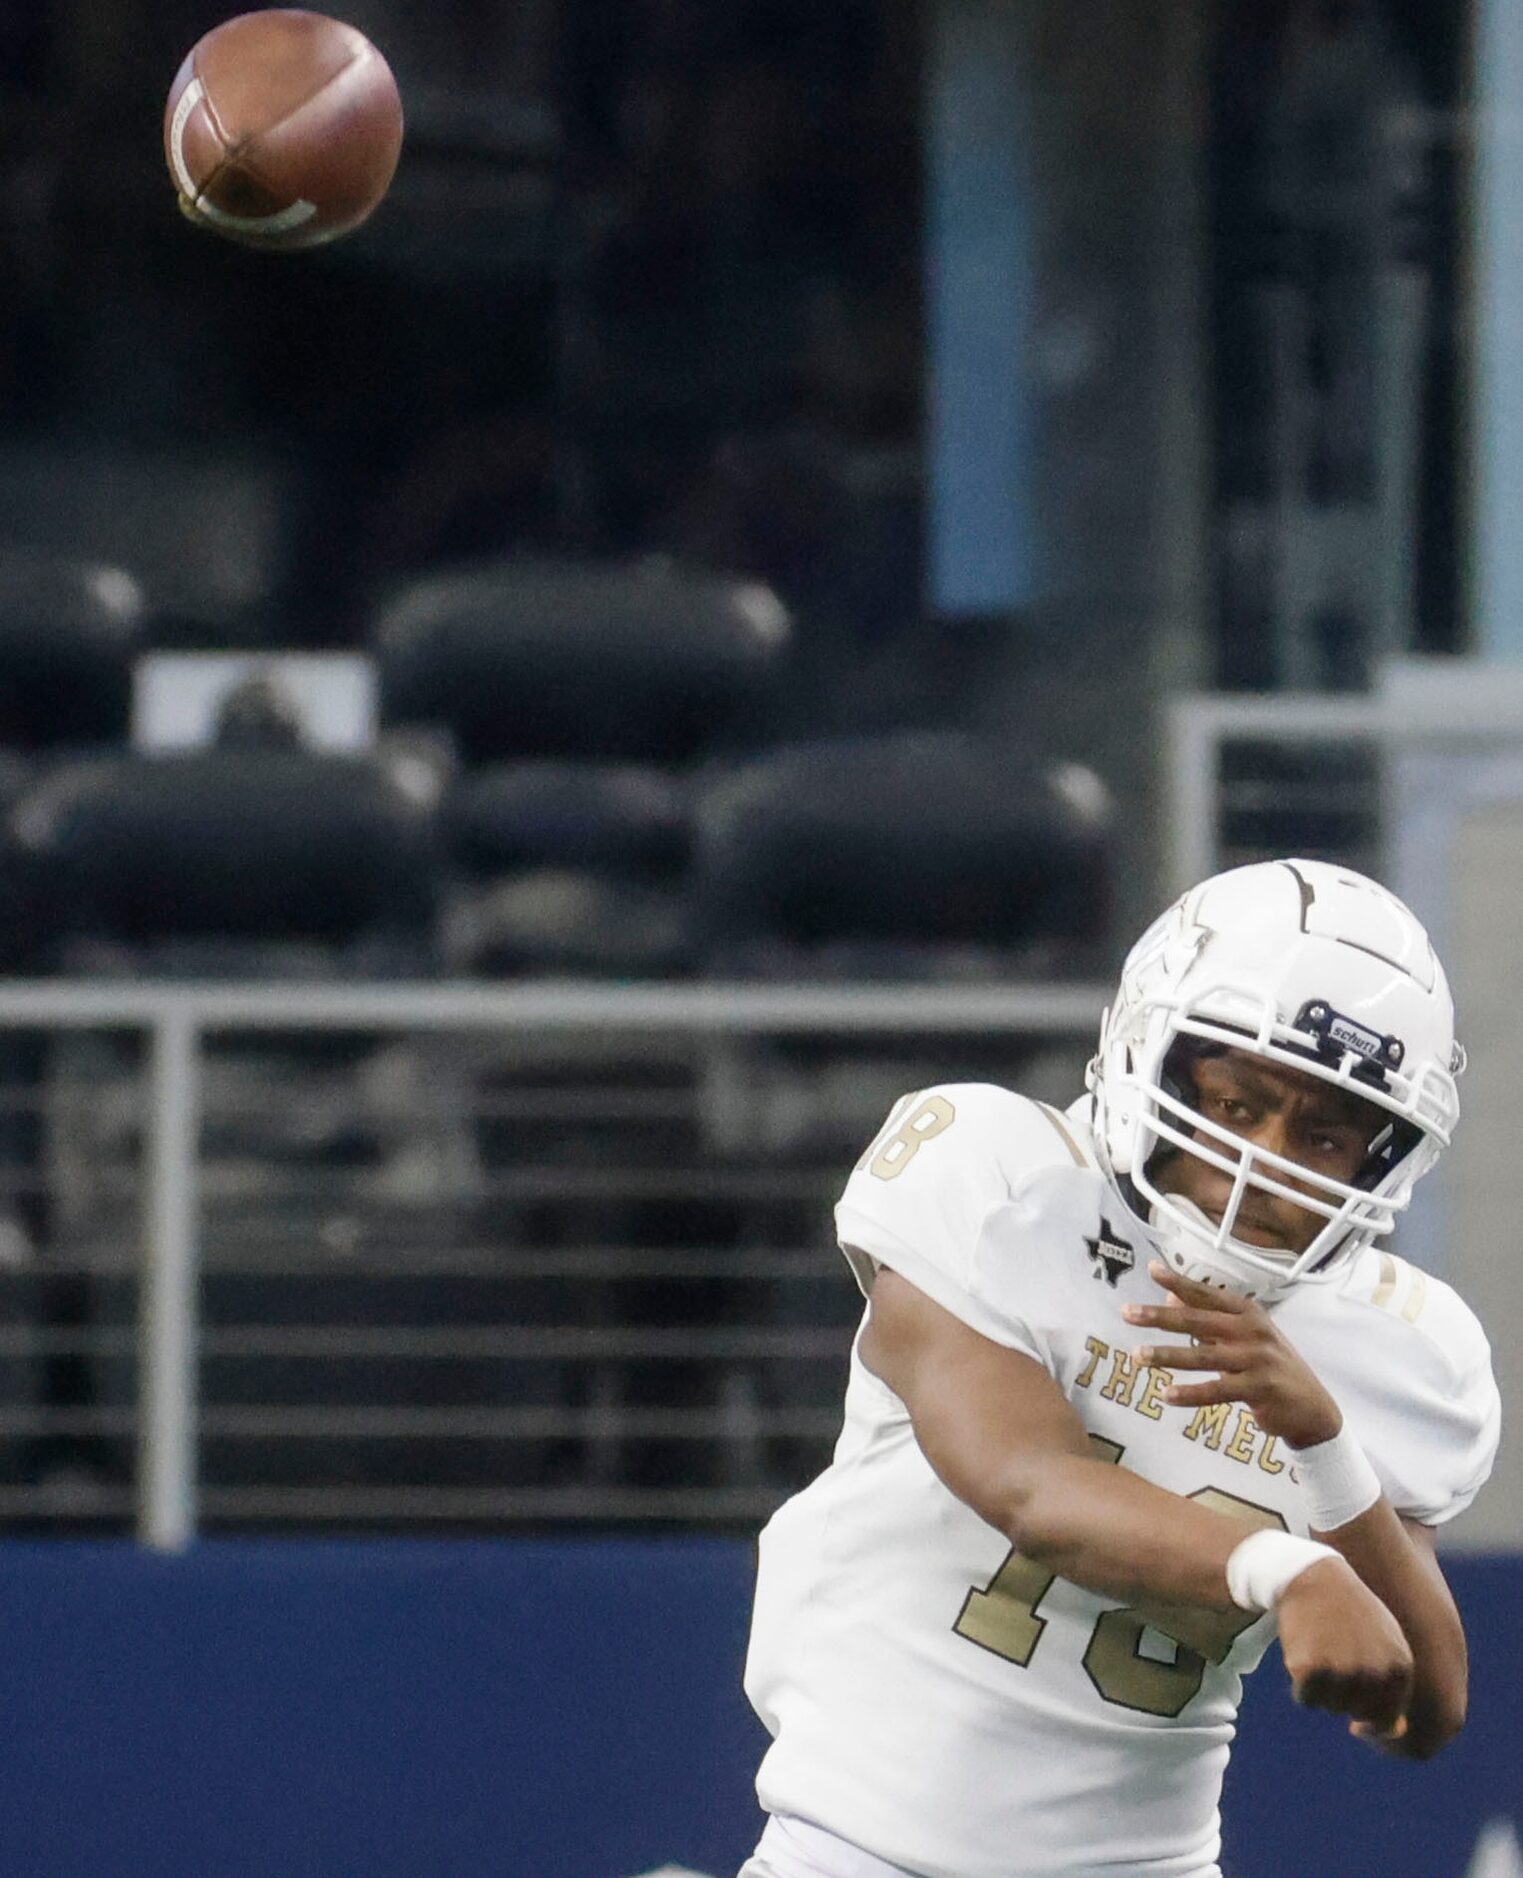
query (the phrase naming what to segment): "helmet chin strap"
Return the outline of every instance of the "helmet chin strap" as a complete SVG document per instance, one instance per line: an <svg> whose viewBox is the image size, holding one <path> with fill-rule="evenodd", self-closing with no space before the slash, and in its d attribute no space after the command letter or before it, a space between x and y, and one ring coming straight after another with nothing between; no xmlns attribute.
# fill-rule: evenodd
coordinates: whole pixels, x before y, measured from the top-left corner
<svg viewBox="0 0 1523 1878"><path fill-rule="evenodd" d="M1148 1210L1148 1228L1167 1264L1183 1277L1271 1304L1287 1290L1289 1281L1277 1282L1271 1274L1249 1277L1216 1261L1210 1244L1204 1244L1187 1225L1155 1205ZM1218 1227L1194 1202L1176 1193L1168 1196L1169 1206L1198 1226L1208 1239L1216 1234Z"/></svg>

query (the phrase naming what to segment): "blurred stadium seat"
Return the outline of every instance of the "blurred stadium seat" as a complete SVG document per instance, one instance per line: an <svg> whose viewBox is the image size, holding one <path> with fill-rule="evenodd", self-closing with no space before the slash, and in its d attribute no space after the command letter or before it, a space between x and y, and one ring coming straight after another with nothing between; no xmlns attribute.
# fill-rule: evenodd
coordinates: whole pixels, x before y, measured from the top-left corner
<svg viewBox="0 0 1523 1878"><path fill-rule="evenodd" d="M234 645L290 634L290 621L281 619L299 522L303 480L275 456L246 451L160 450L64 439L7 443L0 450L0 506L6 540L18 548L74 557L125 570L142 584L156 642Z"/></svg>
<svg viewBox="0 0 1523 1878"><path fill-rule="evenodd" d="M547 760L484 767L466 775L441 806L443 832L452 860L474 874L492 876L537 866L563 865L638 875L676 872L687 862L691 839L689 790L676 776L651 766Z"/></svg>
<svg viewBox="0 0 1523 1878"><path fill-rule="evenodd" d="M147 621L146 599L140 583L121 567L12 547L0 549L0 748L29 752L56 746L96 744L123 740L127 731L133 658L142 642Z"/></svg>
<svg viewBox="0 0 1523 1878"><path fill-rule="evenodd" d="M661 560L624 567L591 563L509 560L429 575L395 588L379 603L371 636L380 663L384 721L445 725L468 764L536 756L682 763L743 736L749 726L765 724L765 707L789 641L789 615L769 588L686 572Z"/></svg>
<svg viewBox="0 0 1523 1878"><path fill-rule="evenodd" d="M444 728L468 767L444 808L444 830L455 879L444 940L454 968L487 976L532 972L666 977L692 966L691 920L684 867L690 844L687 791L674 772L763 734L789 641L790 617L768 588L690 572L660 560L632 566L517 560L474 565L400 584L379 605L373 625L386 722Z"/></svg>
<svg viewBox="0 0 1523 1878"><path fill-rule="evenodd" d="M691 922L685 874L691 847L690 789L684 780L655 766L546 760L488 766L463 776L441 806L442 839L453 878L444 937L446 959L457 970L489 976L534 971L626 976L667 976L691 967Z"/></svg>
<svg viewBox="0 0 1523 1878"><path fill-rule="evenodd" d="M710 970L795 975L1005 975L1012 971L1081 972L1108 939L1111 892L1111 818L1108 794L1096 774L1079 766L1026 764L1005 743L960 732L916 732L803 745L767 754L710 784L698 808L697 890Z"/></svg>
<svg viewBox="0 0 1523 1878"><path fill-rule="evenodd" d="M61 765L16 806L14 825L51 909L58 944L64 953L113 945L138 949L137 964L167 967L198 947L201 970L211 969L218 944L228 949L227 969L248 963L241 949L291 941L344 948L391 939L426 953L432 909L434 849L430 816L373 761L292 749L208 750L151 757L123 754Z"/></svg>

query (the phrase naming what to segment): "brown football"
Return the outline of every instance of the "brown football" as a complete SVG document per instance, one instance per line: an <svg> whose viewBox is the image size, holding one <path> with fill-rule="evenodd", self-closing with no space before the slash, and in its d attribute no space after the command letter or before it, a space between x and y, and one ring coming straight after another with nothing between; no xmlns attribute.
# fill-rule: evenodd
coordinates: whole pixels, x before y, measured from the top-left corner
<svg viewBox="0 0 1523 1878"><path fill-rule="evenodd" d="M184 61L169 92L163 125L166 157L186 217L234 241L268 248L299 249L327 242L359 226L381 202L395 173L403 137L403 113L396 82L384 57L359 30L317 12L278 8L233 17L201 37Z"/></svg>

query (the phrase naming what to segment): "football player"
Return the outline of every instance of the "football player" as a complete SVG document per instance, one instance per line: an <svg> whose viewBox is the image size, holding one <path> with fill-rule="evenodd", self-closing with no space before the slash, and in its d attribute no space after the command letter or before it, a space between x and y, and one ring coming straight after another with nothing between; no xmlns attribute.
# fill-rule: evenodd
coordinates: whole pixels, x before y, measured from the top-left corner
<svg viewBox="0 0 1523 1878"><path fill-rule="evenodd" d="M1447 982L1422 925L1384 888L1339 866L1287 860L1241 868L1202 883L1167 911L1131 951L1081 1099L1064 1113L989 1084L933 1087L902 1098L850 1176L835 1216L842 1248L866 1297L833 1464L764 1529L745 1688L773 1738L756 1783L770 1822L742 1878L1207 1878L1218 1871L1218 1799L1242 1684L1277 1629L1293 1692L1390 1754L1423 1760L1460 1729L1467 1704L1464 1632L1435 1555L1436 1530L1469 1504L1492 1467L1500 1413L1485 1335L1454 1291L1385 1250L1385 1238L1454 1130L1462 1062Z"/></svg>

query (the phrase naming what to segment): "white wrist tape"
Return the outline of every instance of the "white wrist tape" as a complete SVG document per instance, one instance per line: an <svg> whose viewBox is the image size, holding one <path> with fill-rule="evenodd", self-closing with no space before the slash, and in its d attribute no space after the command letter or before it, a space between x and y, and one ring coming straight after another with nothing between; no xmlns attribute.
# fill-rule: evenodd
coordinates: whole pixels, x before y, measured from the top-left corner
<svg viewBox="0 0 1523 1878"><path fill-rule="evenodd" d="M1291 1450L1309 1527L1315 1532L1333 1532L1368 1510L1381 1497L1382 1486L1362 1447L1345 1426L1333 1438L1303 1450Z"/></svg>
<svg viewBox="0 0 1523 1878"><path fill-rule="evenodd" d="M1233 1602L1242 1609L1256 1613L1275 1609L1287 1586L1306 1569L1326 1558L1337 1558L1339 1554L1327 1545L1277 1530L1258 1530L1242 1540L1229 1555L1226 1565L1227 1586Z"/></svg>

